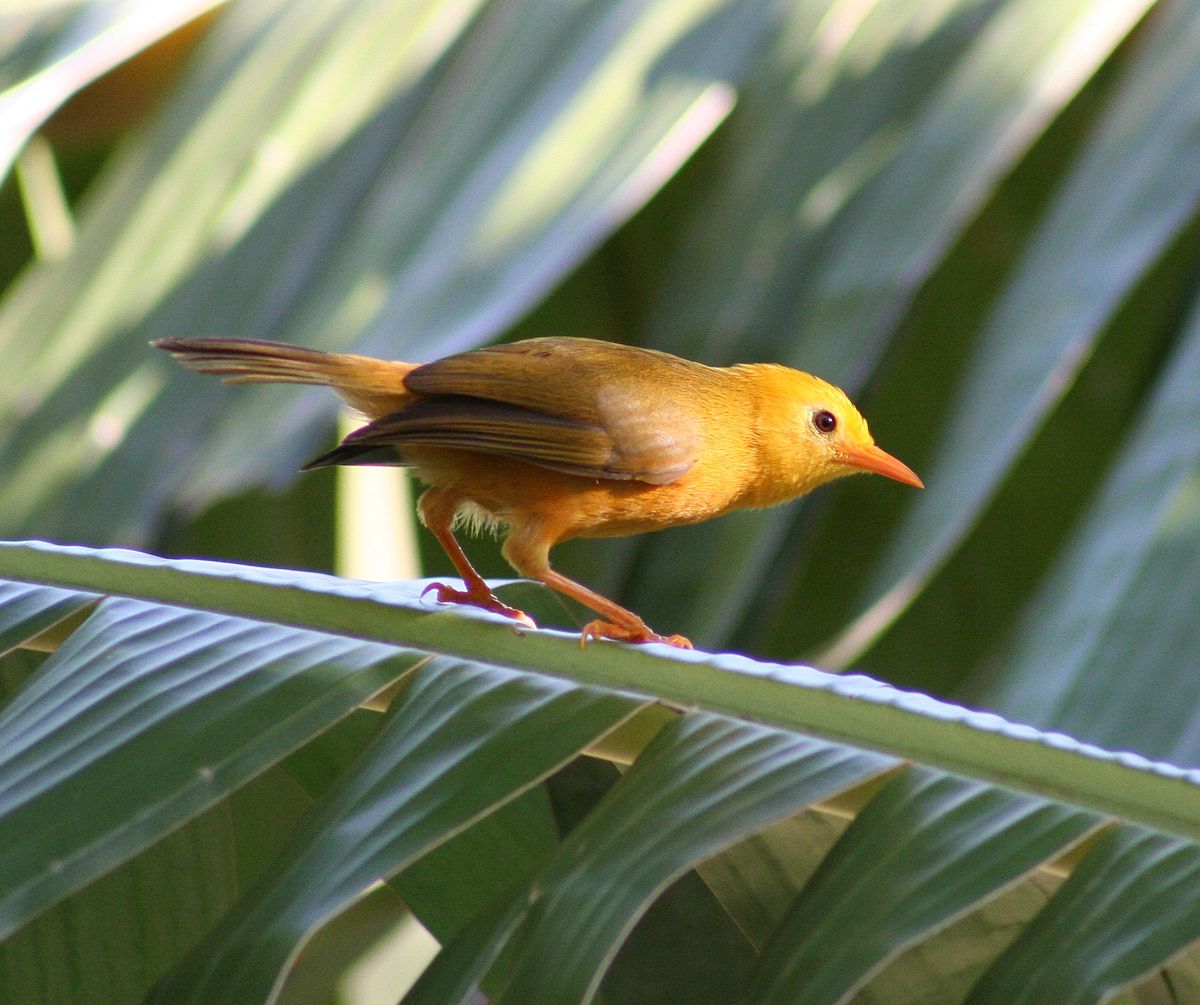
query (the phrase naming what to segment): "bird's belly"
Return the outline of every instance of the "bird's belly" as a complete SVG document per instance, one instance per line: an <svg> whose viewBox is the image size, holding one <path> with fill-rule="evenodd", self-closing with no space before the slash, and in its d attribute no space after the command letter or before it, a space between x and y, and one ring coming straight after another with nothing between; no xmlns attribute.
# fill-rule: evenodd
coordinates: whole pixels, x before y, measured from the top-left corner
<svg viewBox="0 0 1200 1005"><path fill-rule="evenodd" d="M617 490L584 495L576 504L577 515L569 536L587 538L626 536L650 532L684 524L700 522L720 515L727 507L716 506L712 498L699 497L678 485L657 486L624 481Z"/></svg>
<svg viewBox="0 0 1200 1005"><path fill-rule="evenodd" d="M496 523L511 526L535 521L553 529L553 540L633 535L709 519L733 508L729 492L715 492L712 485L689 474L673 484L655 485L629 480L592 479L554 471L508 458L459 451L437 450L419 458L412 457L417 476L430 485L454 490L470 502L463 512L469 523Z"/></svg>

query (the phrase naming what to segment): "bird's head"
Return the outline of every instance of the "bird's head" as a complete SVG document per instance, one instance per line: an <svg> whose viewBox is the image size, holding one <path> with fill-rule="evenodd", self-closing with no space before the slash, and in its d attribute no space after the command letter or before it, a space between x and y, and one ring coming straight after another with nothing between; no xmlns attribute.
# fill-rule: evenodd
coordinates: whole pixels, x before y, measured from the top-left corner
<svg viewBox="0 0 1200 1005"><path fill-rule="evenodd" d="M833 478L843 474L874 473L917 488L923 488L923 482L908 466L876 445L870 433L866 420L841 390L814 377L818 384L802 416L803 434L828 461Z"/></svg>
<svg viewBox="0 0 1200 1005"><path fill-rule="evenodd" d="M788 368L771 366L762 376L772 388L769 399L776 403L787 402L787 408L771 409L772 434L768 438L777 447L787 444L785 451L776 452L775 470L790 472L793 481L792 494L801 494L834 479L858 473L875 473L913 487L924 487L921 479L905 464L877 446L861 413L840 389L815 376Z"/></svg>

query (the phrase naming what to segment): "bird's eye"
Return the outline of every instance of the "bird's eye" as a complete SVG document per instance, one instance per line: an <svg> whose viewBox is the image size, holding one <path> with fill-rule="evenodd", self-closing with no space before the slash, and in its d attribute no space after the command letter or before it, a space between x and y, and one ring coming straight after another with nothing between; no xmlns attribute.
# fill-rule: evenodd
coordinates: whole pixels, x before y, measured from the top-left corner
<svg viewBox="0 0 1200 1005"><path fill-rule="evenodd" d="M815 428L820 432L824 434L831 434L837 427L837 418L833 413L827 410L821 410L814 413L812 417L812 421Z"/></svg>

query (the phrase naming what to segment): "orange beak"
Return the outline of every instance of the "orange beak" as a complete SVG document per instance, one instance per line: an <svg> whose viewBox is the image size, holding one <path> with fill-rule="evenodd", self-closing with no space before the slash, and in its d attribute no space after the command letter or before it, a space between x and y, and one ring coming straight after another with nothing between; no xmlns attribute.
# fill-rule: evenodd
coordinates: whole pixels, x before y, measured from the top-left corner
<svg viewBox="0 0 1200 1005"><path fill-rule="evenodd" d="M839 452L839 460L845 464L872 473L878 474L916 488L923 488L923 482L908 466L873 444L868 445L843 445Z"/></svg>

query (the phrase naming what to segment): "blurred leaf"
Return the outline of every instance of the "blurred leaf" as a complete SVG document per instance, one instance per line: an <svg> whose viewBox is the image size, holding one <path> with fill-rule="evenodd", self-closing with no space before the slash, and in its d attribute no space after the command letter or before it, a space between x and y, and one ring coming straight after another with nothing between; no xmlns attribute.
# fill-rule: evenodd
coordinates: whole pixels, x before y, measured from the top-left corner
<svg viewBox="0 0 1200 1005"><path fill-rule="evenodd" d="M1195 678L1199 639L1194 599L1200 585L1196 543L1200 525L1200 362L1200 313L1192 313L1183 340L1164 367L1159 382L1127 440L1100 497L1027 608L983 698L989 705L1009 709L1026 720L1050 722L1095 741L1129 748L1181 763L1198 763L1200 738L1191 704L1179 701L1181 681ZM1123 688L1136 666L1142 691L1137 707L1132 710Z"/></svg>
<svg viewBox="0 0 1200 1005"><path fill-rule="evenodd" d="M873 370L915 290L1003 175L1147 7L1147 3L1017 2L998 4L975 0L931 5L894 0L828 18L828 4L802 5L756 76L748 79L744 101L729 122L728 156L694 220L650 325L655 344L708 360L772 359L812 371L855 390ZM769 602L762 585L795 511L791 506L769 514L738 517L701 529L684 529L646 541L619 592L653 623L679 622L683 631L715 645L756 605Z"/></svg>
<svg viewBox="0 0 1200 1005"><path fill-rule="evenodd" d="M879 561L864 609L820 657L823 663L841 667L854 659L902 610L970 528L1025 444L1087 359L1110 314L1195 211L1200 194L1200 132L1194 117L1183 110L1200 96L1200 77L1193 71L1200 57L1200 12L1193 4L1165 4L1142 38L1123 85L1051 209L1012 283L1001 297L983 332L956 405L925 479L930 488L920 495ZM1122 170L1135 150L1141 164L1171 164L1171 170ZM1102 201L1105 213L1091 211Z"/></svg>
<svg viewBox="0 0 1200 1005"><path fill-rule="evenodd" d="M256 489L227 498L198 514L188 515L176 512L157 536L156 552L171 555L201 555L210 558L291 568L329 571L336 565L334 515L338 505L335 478L303 477L283 491Z"/></svg>
<svg viewBox="0 0 1200 1005"><path fill-rule="evenodd" d="M1035 435L957 549L861 661L896 685L931 692L955 700L970 700L963 691L977 694L991 655L1006 646L1023 609L1096 499L1128 434L1139 423L1153 379L1162 371L1192 295L1183 282L1192 275L1200 231L1193 222L1110 320L1086 365ZM830 511L838 523L822 526L819 554L812 554L810 574L796 586L795 598L803 597L814 616L802 625L811 646L825 640L852 611L853 592L820 591L815 571L847 564L867 570L901 513L887 508L894 494L871 492L869 483L849 486ZM903 401L897 385L887 401L872 401L872 415L887 404L890 416L907 415L917 427L924 402ZM927 344L922 355L914 354L896 378L920 381L921 366L938 367L939 349ZM924 415L925 425L937 425L937 413ZM1064 477L1064 459L1070 458L1070 477ZM919 662L911 657L919 649L923 654ZM1020 186L1010 196L1020 198Z"/></svg>
<svg viewBox="0 0 1200 1005"><path fill-rule="evenodd" d="M81 217L77 249L61 266L34 268L10 293L0 311L0 360L26 374L21 388L0 388L0 409L13 417L0 453L16 475L0 491L9 530L106 541L142 539L147 521L174 495L193 506L251 483L289 478L326 429L335 400L250 391L229 399L145 349L146 338L169 334L238 333L338 348L356 340L369 349L423 358L475 344L513 320L654 192L722 119L733 101L727 81L740 72L773 20L773 4L763 0L722 6L714 0L635 0L567 6L552 2L366 4L308 0L287 5L235 4L218 23L183 84L143 137L109 168Z"/></svg>
<svg viewBox="0 0 1200 1005"><path fill-rule="evenodd" d="M698 248L733 240L718 259L682 256L669 288L674 295L657 318L660 332L684 330L713 356L753 355L786 349L782 361L856 383L870 370L884 323L893 321L954 236L979 209L991 186L1020 156L1149 6L1144 1L1109 4L949 0L933 8L906 0L886 0L854 14L831 18L826 3L800 4L757 74L747 80L744 106L731 118L728 151L737 158L715 196L716 207L695 218L690 239ZM810 257L817 267L804 272L797 266Z"/></svg>
<svg viewBox="0 0 1200 1005"><path fill-rule="evenodd" d="M110 0L89 3L77 0L58 4L42 13L8 14L4 32L0 34L0 138L0 180L5 175L23 145L37 128L73 94L122 62L188 22L221 5L225 0Z"/></svg>

